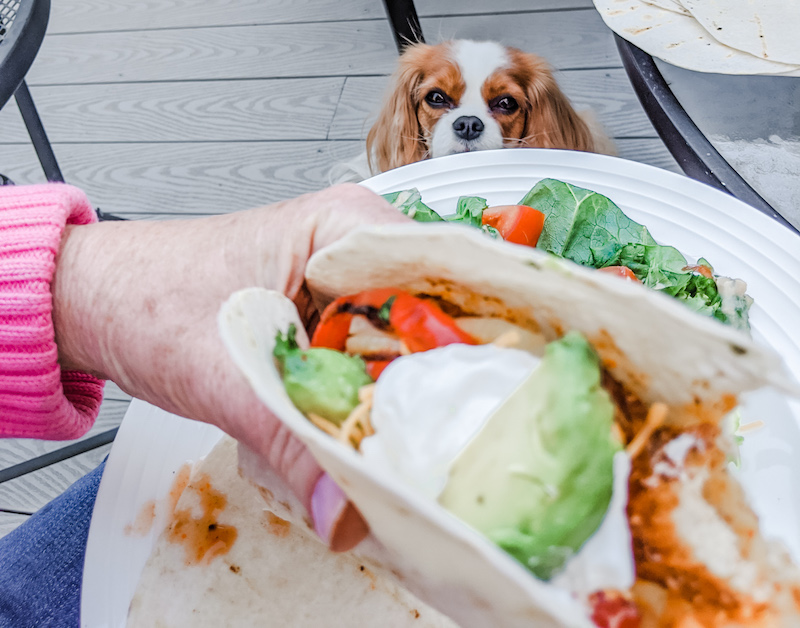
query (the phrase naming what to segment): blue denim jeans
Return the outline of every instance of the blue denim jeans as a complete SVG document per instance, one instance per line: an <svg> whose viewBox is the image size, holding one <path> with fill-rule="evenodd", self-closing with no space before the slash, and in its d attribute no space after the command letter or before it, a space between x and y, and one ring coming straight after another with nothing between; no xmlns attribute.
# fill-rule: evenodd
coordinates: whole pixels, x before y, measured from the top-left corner
<svg viewBox="0 0 800 628"><path fill-rule="evenodd" d="M28 521L0 540L0 628L18 628L79 627L80 599L84 559L90 521L105 462L99 467L75 483L64 493L30 517Z"/></svg>

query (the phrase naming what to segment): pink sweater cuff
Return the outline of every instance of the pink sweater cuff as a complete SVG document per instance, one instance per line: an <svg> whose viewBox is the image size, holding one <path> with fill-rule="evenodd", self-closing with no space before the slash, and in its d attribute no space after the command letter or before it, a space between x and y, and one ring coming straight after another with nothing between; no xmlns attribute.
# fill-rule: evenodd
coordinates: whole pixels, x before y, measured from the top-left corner
<svg viewBox="0 0 800 628"><path fill-rule="evenodd" d="M51 284L55 268L55 259L65 224L88 224L96 221L96 216L84 193L76 188L61 183L29 186L0 186L0 437L27 437L52 440L77 438L89 429L97 416L102 398L103 381L85 373L60 370L53 326Z"/></svg>

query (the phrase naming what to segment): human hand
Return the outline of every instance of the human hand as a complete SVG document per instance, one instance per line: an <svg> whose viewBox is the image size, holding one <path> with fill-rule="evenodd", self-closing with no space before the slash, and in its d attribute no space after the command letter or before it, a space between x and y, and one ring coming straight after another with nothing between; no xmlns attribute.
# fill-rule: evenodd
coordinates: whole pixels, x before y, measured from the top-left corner
<svg viewBox="0 0 800 628"><path fill-rule="evenodd" d="M303 280L307 258L359 225L407 221L380 197L357 185L342 185L263 208L200 219L153 222L111 222L66 228L59 253L53 285L53 317L61 368L81 370L115 382L126 392L176 414L216 425L260 455L281 475L311 513L318 533L334 549L347 549L366 535L366 528L357 512L298 440L262 405L226 353L218 334L216 318L220 305L237 289L256 286L277 290L294 300L305 324L313 324L318 315Z"/></svg>

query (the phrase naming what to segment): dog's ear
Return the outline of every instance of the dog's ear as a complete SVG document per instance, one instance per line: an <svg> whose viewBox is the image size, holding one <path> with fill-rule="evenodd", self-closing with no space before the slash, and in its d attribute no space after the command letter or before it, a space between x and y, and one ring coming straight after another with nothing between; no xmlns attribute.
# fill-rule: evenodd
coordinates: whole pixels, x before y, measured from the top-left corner
<svg viewBox="0 0 800 628"><path fill-rule="evenodd" d="M408 47L400 57L399 66L391 78L388 92L381 110L376 121L368 133L366 145L370 169L375 173L380 172L425 159L428 154L417 118L417 110L419 103L418 87L424 77L425 61L431 53L433 46L422 44L415 44Z"/></svg>
<svg viewBox="0 0 800 628"><path fill-rule="evenodd" d="M526 124L521 138L521 145L529 147L556 148L589 151L597 150L591 129L572 106L566 95L562 92L546 62L535 55L512 49L511 54L515 61L514 67L521 68L518 80L524 88L527 97L526 110Z"/></svg>

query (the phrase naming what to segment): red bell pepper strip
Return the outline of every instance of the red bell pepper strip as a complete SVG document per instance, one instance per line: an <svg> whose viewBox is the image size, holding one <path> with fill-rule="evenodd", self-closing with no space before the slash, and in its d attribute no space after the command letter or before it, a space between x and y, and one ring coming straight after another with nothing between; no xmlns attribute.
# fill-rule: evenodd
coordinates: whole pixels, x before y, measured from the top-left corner
<svg viewBox="0 0 800 628"><path fill-rule="evenodd" d="M477 344L476 339L460 329L452 318L446 314L433 302L417 298L401 290L387 289L376 289L337 299L326 308L312 338L311 346L344 350L353 315L364 315L380 328L395 333L411 352L419 352L454 343Z"/></svg>

